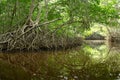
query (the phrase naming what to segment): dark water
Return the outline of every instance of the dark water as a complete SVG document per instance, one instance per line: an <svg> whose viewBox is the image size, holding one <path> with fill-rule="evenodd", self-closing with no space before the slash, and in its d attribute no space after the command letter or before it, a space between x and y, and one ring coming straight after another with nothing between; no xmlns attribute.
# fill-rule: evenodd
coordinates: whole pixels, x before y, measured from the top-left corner
<svg viewBox="0 0 120 80"><path fill-rule="evenodd" d="M75 49L70 49L66 51L49 51L39 52L33 53L35 52L29 53L22 53L24 52L18 53L0 53L0 80L120 80L120 50L119 46L115 46L115 44L109 44L103 41L88 41L80 47L74 48Z"/></svg>

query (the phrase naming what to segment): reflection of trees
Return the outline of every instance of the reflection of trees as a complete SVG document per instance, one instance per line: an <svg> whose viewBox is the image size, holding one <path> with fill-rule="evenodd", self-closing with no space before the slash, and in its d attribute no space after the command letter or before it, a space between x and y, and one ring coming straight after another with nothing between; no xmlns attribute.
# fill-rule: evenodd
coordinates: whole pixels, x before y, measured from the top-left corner
<svg viewBox="0 0 120 80"><path fill-rule="evenodd" d="M86 52L82 50L72 50L74 51L66 52L59 52L56 54L41 54L37 53L31 54L1 54L0 56L1 62L5 63L9 65L9 67L11 66L18 67L18 69L22 69L29 74L31 74L31 75L33 79L46 80L56 80L65 79L72 80L70 79L79 80L111 80L115 79L118 75L120 71L120 61L119 57L114 55L115 56L109 56L105 59L95 59L90 56L89 56L88 52ZM19 78L21 76L20 74ZM2 75L5 76L7 75ZM6 66L5 68L7 68ZM8 68L7 70L9 70ZM1 70L2 72L2 69Z"/></svg>
<svg viewBox="0 0 120 80"><path fill-rule="evenodd" d="M94 58L102 58L106 57L108 52L109 52L109 50L105 44L106 43L99 41L101 42L93 42L92 41L88 42L88 43L84 45L83 49L88 53Z"/></svg>

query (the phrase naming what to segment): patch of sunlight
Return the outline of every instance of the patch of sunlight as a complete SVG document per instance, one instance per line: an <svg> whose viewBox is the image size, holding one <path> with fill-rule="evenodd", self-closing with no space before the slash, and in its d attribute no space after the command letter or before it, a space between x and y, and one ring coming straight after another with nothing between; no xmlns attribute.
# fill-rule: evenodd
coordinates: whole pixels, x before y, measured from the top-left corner
<svg viewBox="0 0 120 80"><path fill-rule="evenodd" d="M108 32L106 26L102 25L103 24L94 23L92 27L89 29L91 30L85 31L84 35L87 36L88 36L95 32L101 34L99 35L107 36Z"/></svg>
<svg viewBox="0 0 120 80"><path fill-rule="evenodd" d="M92 57L92 58L97 59L101 58L100 57L99 55L95 55L93 56Z"/></svg>
<svg viewBox="0 0 120 80"><path fill-rule="evenodd" d="M110 5L112 5L113 8L115 5L116 2L117 4L117 0L101 0L100 2L100 6L103 7Z"/></svg>
<svg viewBox="0 0 120 80"><path fill-rule="evenodd" d="M53 3L57 2L57 0L51 0L48 2Z"/></svg>

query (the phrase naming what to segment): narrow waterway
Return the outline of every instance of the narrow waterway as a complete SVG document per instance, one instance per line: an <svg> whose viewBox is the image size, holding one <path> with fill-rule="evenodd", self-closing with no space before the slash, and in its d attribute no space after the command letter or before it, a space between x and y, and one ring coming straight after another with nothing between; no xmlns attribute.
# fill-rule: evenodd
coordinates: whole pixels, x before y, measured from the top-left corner
<svg viewBox="0 0 120 80"><path fill-rule="evenodd" d="M105 41L86 41L82 46L67 50L59 51L43 51L39 52L23 53L24 52L16 53L0 53L0 80L120 80L120 47L115 45L119 45L117 44L111 44Z"/></svg>

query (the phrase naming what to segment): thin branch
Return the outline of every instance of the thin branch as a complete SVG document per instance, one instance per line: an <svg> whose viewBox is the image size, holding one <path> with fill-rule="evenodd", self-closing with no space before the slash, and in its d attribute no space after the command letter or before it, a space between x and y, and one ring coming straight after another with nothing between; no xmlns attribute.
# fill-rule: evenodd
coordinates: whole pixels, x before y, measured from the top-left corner
<svg viewBox="0 0 120 80"><path fill-rule="evenodd" d="M48 21L48 18L47 20L48 16L48 0L44 0L45 6L45 21ZM45 28L45 32L47 29L48 25L46 23Z"/></svg>
<svg viewBox="0 0 120 80"><path fill-rule="evenodd" d="M16 13L17 5L18 0L17 2L16 0L13 10L11 20L10 26L12 26L13 20Z"/></svg>
<svg viewBox="0 0 120 80"><path fill-rule="evenodd" d="M32 21L32 14L35 8L35 0L32 0L31 3L30 9L29 12L28 18L25 23L25 26L31 19Z"/></svg>
<svg viewBox="0 0 120 80"><path fill-rule="evenodd" d="M84 21L74 21L70 20L66 22L61 25L60 24L57 28L56 27L54 31L51 32L54 33L62 27L66 25L71 24L76 22L80 22L80 23Z"/></svg>
<svg viewBox="0 0 120 80"><path fill-rule="evenodd" d="M42 6L39 2L38 6L39 12L38 10L37 18L35 22L36 25L38 25L40 20L41 10L42 10Z"/></svg>

